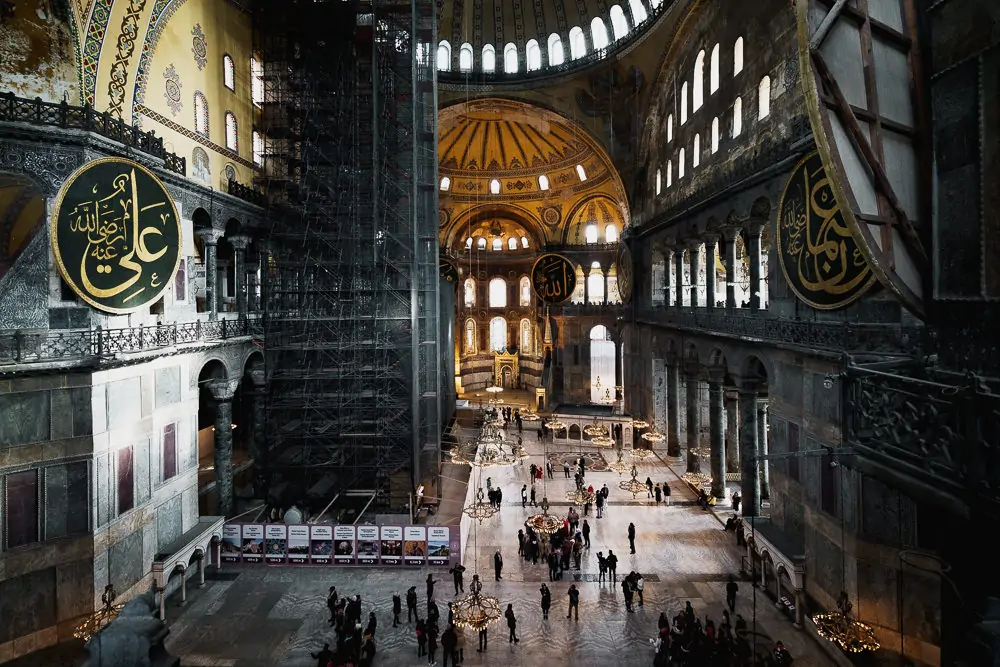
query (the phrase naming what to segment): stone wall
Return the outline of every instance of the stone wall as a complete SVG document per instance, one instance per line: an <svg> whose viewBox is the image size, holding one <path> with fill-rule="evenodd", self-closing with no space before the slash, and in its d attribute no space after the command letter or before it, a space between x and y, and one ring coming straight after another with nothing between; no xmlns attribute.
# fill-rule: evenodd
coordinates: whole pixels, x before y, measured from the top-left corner
<svg viewBox="0 0 1000 667"><path fill-rule="evenodd" d="M67 0L24 0L12 3L12 15L0 17L0 92L12 92L18 96L32 98L39 97L48 102L61 102L65 100L72 104L80 104L79 48L73 16Z"/></svg>

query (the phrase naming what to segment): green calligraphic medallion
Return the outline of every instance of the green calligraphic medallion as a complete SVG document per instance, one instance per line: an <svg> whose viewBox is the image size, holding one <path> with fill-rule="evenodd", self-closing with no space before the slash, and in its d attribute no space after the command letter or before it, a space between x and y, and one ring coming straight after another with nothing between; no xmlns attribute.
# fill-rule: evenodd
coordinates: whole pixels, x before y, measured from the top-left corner
<svg viewBox="0 0 1000 667"><path fill-rule="evenodd" d="M861 297L872 285L876 279L851 233L832 188L819 153L814 151L797 165L786 185L779 205L776 236L778 256L785 279L798 298L811 307L822 310L832 310L844 307Z"/></svg>
<svg viewBox="0 0 1000 667"><path fill-rule="evenodd" d="M533 289L540 299L548 303L560 303L569 299L576 286L576 268L570 260L558 254L545 254L538 258L534 264L531 273L531 281Z"/></svg>
<svg viewBox="0 0 1000 667"><path fill-rule="evenodd" d="M451 282L457 283L459 278L459 273L457 268L453 262L444 258L439 258L439 276Z"/></svg>
<svg viewBox="0 0 1000 667"><path fill-rule="evenodd" d="M617 266L617 284L620 296L623 303L629 303L632 297L633 287L633 268L630 250L626 244L623 242L619 244L619 249L616 262Z"/></svg>
<svg viewBox="0 0 1000 667"><path fill-rule="evenodd" d="M50 216L50 237L56 261L63 278L79 297L97 309L118 314L133 312L157 300L172 282L179 264L181 248L181 227L176 208L165 187L155 175L137 163L119 158L106 158L90 162L73 173L61 188Z"/></svg>

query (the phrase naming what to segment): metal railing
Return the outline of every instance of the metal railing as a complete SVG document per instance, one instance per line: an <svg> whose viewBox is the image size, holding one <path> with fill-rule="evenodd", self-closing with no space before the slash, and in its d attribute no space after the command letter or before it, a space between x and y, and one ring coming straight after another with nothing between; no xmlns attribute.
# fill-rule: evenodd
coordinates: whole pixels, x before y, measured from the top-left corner
<svg viewBox="0 0 1000 667"><path fill-rule="evenodd" d="M235 180L231 179L228 182L228 194L255 205L266 208L267 202L266 196L252 187L242 184Z"/></svg>
<svg viewBox="0 0 1000 667"><path fill-rule="evenodd" d="M156 137L152 131L144 132L105 112L98 112L87 103L81 106L71 105L65 101L59 103L45 102L39 98L31 99L18 97L11 93L0 93L0 121L26 123L92 132L157 158L164 159L164 168L182 176L186 175L186 159L165 149L163 137Z"/></svg>
<svg viewBox="0 0 1000 667"><path fill-rule="evenodd" d="M224 319L118 329L106 329L34 332L21 330L0 334L0 367L12 365L50 363L81 365L105 363L119 355L164 350L178 345L220 342L235 338L261 335L262 331L258 317L243 319Z"/></svg>

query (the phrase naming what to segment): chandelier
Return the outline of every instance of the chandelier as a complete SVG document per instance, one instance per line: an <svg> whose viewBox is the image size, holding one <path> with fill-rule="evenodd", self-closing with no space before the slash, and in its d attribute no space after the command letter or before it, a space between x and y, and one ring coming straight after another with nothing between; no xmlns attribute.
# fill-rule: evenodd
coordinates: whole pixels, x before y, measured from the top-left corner
<svg viewBox="0 0 1000 667"><path fill-rule="evenodd" d="M691 485L697 487L701 487L710 483L711 483L712 479L710 475L698 472L686 472L682 475L682 479Z"/></svg>
<svg viewBox="0 0 1000 667"><path fill-rule="evenodd" d="M651 431L646 433L642 434L641 438L646 441L650 443L661 443L666 439L664 435L653 431Z"/></svg>
<svg viewBox="0 0 1000 667"><path fill-rule="evenodd" d="M602 447L611 447L615 445L615 440L608 436L600 436L598 437L592 438L591 443L597 446Z"/></svg>
<svg viewBox="0 0 1000 667"><path fill-rule="evenodd" d="M570 502L579 505L583 505L590 502L593 502L595 498L595 493L588 492L586 489L577 489L573 491L567 492L566 497Z"/></svg>
<svg viewBox="0 0 1000 667"><path fill-rule="evenodd" d="M647 448L633 448L631 452L632 456L635 458L643 461L653 456L654 454L652 450Z"/></svg>
<svg viewBox="0 0 1000 667"><path fill-rule="evenodd" d="M522 421L538 421L539 417L536 412L526 410L520 413Z"/></svg>
<svg viewBox="0 0 1000 667"><path fill-rule="evenodd" d="M624 491L632 493L634 499L639 493L647 491L647 487L642 483L637 480L637 471L635 466L633 464L631 471L631 480L619 482L619 488Z"/></svg>
<svg viewBox="0 0 1000 667"><path fill-rule="evenodd" d="M102 596L103 607L90 615L87 619L74 630L73 636L86 642L99 632L118 616L124 604L114 604L118 594L112 584L108 584Z"/></svg>
<svg viewBox="0 0 1000 667"><path fill-rule="evenodd" d="M693 455L701 457L706 458L710 457L711 453L711 449L708 447L700 446L689 450Z"/></svg>
<svg viewBox="0 0 1000 667"><path fill-rule="evenodd" d="M552 534L558 531L563 525L562 521L557 517L548 513L550 506L546 496L543 498L540 506L543 512L530 515L527 519L525 524L529 526L539 534Z"/></svg>
<svg viewBox="0 0 1000 667"><path fill-rule="evenodd" d="M607 426L600 424L596 422L588 425L583 428L584 433L590 436L605 436L608 432Z"/></svg>
<svg viewBox="0 0 1000 667"><path fill-rule="evenodd" d="M622 451L618 450L617 460L613 462L609 462L607 466L609 470L616 472L620 475L624 474L629 469L629 465L624 462L623 459Z"/></svg>
<svg viewBox="0 0 1000 667"><path fill-rule="evenodd" d="M470 594L452 603L453 619L456 626L464 628L469 628L479 631L501 618L500 602L498 598L482 594L482 585L478 574L474 574L469 587Z"/></svg>
<svg viewBox="0 0 1000 667"><path fill-rule="evenodd" d="M452 462L479 468L507 466L515 463L514 459L503 451L502 446L503 441L490 440L467 443L451 450Z"/></svg>
<svg viewBox="0 0 1000 667"><path fill-rule="evenodd" d="M495 394L502 393L505 389L501 386L495 385L491 385L486 387L485 391L491 394Z"/></svg>
<svg viewBox="0 0 1000 667"><path fill-rule="evenodd" d="M647 429L649 426L649 422L639 419L633 419L632 424L632 428L639 430Z"/></svg>
<svg viewBox="0 0 1000 667"><path fill-rule="evenodd" d="M525 447L521 446L514 445L512 449L513 449L513 457L520 459L526 459L530 457Z"/></svg>
<svg viewBox="0 0 1000 667"><path fill-rule="evenodd" d="M495 516L499 511L492 503L486 502L484 493L481 487L476 491L476 502L462 508L463 513L471 518L476 520L480 523Z"/></svg>
<svg viewBox="0 0 1000 667"><path fill-rule="evenodd" d="M868 625L851 617L852 604L848 601L847 592L842 592L837 603L838 611L826 614L820 614L813 616L813 620L820 635L835 644L843 651L847 653L859 653L879 650L880 644L874 636L873 629Z"/></svg>
<svg viewBox="0 0 1000 667"><path fill-rule="evenodd" d="M566 424L558 420L551 420L546 423L547 428L553 431L553 434L556 434L561 431L564 431L568 428Z"/></svg>

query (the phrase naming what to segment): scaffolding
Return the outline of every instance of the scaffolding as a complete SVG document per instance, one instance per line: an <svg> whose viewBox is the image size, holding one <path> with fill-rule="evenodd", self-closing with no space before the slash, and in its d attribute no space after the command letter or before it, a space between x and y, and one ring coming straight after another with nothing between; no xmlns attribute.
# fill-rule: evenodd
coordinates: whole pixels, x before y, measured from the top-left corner
<svg viewBox="0 0 1000 667"><path fill-rule="evenodd" d="M373 494L377 508L401 508L419 483L438 472L441 402L436 167L436 108L433 51L435 25L433 0L352 2L300 0L259 0L255 9L255 45L263 65L264 89L260 128L266 138L261 183L272 206L267 265L263 288L266 389L266 449L260 469L265 487L291 489L323 504L340 494Z"/></svg>

